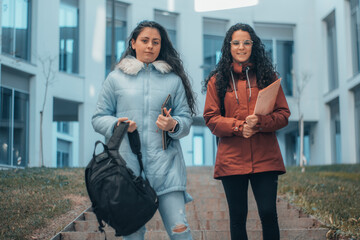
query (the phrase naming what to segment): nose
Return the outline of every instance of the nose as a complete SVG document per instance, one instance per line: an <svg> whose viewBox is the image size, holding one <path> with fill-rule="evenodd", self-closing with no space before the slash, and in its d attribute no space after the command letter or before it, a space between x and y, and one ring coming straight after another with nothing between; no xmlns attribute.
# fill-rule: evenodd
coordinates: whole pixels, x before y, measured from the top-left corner
<svg viewBox="0 0 360 240"><path fill-rule="evenodd" d="M239 42L239 47L240 49L244 49L245 47L244 43L243 42Z"/></svg>
<svg viewBox="0 0 360 240"><path fill-rule="evenodd" d="M147 47L151 49L152 47L153 49L153 43L151 42L150 41L147 45Z"/></svg>

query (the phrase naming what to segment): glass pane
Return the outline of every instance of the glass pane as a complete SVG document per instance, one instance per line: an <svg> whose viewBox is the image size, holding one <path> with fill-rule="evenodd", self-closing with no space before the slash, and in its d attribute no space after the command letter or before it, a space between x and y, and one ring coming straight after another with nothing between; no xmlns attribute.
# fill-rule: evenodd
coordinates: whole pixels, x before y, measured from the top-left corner
<svg viewBox="0 0 360 240"><path fill-rule="evenodd" d="M1 87L1 106L2 106L0 110L0 164L10 165L11 163L11 148L12 150L11 141L11 133L12 103L12 91L9 89Z"/></svg>
<svg viewBox="0 0 360 240"><path fill-rule="evenodd" d="M360 72L360 15L359 0L352 0L350 1L351 5L351 28L353 55L353 71L354 75Z"/></svg>
<svg viewBox="0 0 360 240"><path fill-rule="evenodd" d="M107 9L106 10L107 14L106 25L106 50L105 77L113 70L113 68L120 59L127 46L127 24L125 20L126 18L126 12L127 8L126 5L122 4L118 2L115 3L115 17L112 16L112 7L113 9L112 1L107 0ZM113 28L115 32L115 36L113 36ZM113 27L113 21L116 24Z"/></svg>
<svg viewBox="0 0 360 240"><path fill-rule="evenodd" d="M19 58L25 59L29 59L28 52L29 31L28 26L28 19L29 21L28 10L28 1L20 0L16 0L15 7L15 17L16 15L15 22L15 37L16 41L15 46L15 56Z"/></svg>
<svg viewBox="0 0 360 240"><path fill-rule="evenodd" d="M290 96L294 95L293 94L293 81L292 77L293 61L293 41L276 41L277 47L276 45L277 56L276 54L277 69L282 79L282 85L285 95Z"/></svg>
<svg viewBox="0 0 360 240"><path fill-rule="evenodd" d="M360 163L360 125L360 87L357 87L357 88L354 93L355 93L355 133L356 141L357 151L356 155L357 153L356 160L357 158L357 163Z"/></svg>
<svg viewBox="0 0 360 240"><path fill-rule="evenodd" d="M115 28L115 40L116 44L115 49L116 47L115 54L116 52L115 58L117 63L119 61L121 56L125 50L126 32L126 22L122 22L118 21L114 23L116 24Z"/></svg>
<svg viewBox="0 0 360 240"><path fill-rule="evenodd" d="M271 40L264 40L262 41L265 47L265 52L267 56L271 61L272 63L273 61L273 41Z"/></svg>
<svg viewBox="0 0 360 240"><path fill-rule="evenodd" d="M327 22L327 36L328 64L329 85L329 90L333 90L337 88L338 88L338 76L337 51L336 33L335 18L335 14L333 13L328 17Z"/></svg>
<svg viewBox="0 0 360 240"><path fill-rule="evenodd" d="M222 44L223 42L223 37L210 35L204 35L204 40L203 38L204 43L203 54L204 57L203 62L204 74L204 78L206 78L209 74L215 67L220 58Z"/></svg>
<svg viewBox="0 0 360 240"><path fill-rule="evenodd" d="M7 53L11 55L14 55L14 50L15 52L14 45L14 31L15 23L14 18L15 20L14 11L14 5L15 5L14 1L10 0L3 0L2 3L2 52Z"/></svg>
<svg viewBox="0 0 360 240"><path fill-rule="evenodd" d="M341 136L340 121L339 104L338 100L336 100L331 103L330 103L331 123L331 128L332 148L332 154L333 162L336 163L341 163Z"/></svg>
<svg viewBox="0 0 360 240"><path fill-rule="evenodd" d="M13 159L13 166L26 166L27 164L28 149L27 148L27 135L28 129L27 125L28 115L28 101L29 103L28 95L23 93L15 92L14 105L14 136Z"/></svg>
<svg viewBox="0 0 360 240"><path fill-rule="evenodd" d="M60 7L59 21L60 25L60 38L59 61L59 70L64 71L70 73L78 73L78 60L79 62L78 53L79 49L78 48L79 29L78 22L78 12L77 1L72 0L72 4L68 4L62 1Z"/></svg>
<svg viewBox="0 0 360 240"><path fill-rule="evenodd" d="M174 48L176 48L176 30L174 30L166 29L170 40L173 45Z"/></svg>
<svg viewBox="0 0 360 240"><path fill-rule="evenodd" d="M57 141L57 167L69 167L69 158L70 154L71 144L70 142L59 139Z"/></svg>
<svg viewBox="0 0 360 240"><path fill-rule="evenodd" d="M203 165L204 161L203 143L203 136L195 135L193 139L194 143L194 165Z"/></svg>

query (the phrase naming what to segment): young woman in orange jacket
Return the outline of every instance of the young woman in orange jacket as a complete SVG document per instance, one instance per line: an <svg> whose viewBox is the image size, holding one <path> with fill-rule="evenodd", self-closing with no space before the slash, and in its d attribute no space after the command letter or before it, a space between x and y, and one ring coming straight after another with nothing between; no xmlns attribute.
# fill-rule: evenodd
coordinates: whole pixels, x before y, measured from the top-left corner
<svg viewBox="0 0 360 240"><path fill-rule="evenodd" d="M290 111L281 86L277 95L274 110L268 115L257 115L253 114L257 97L259 91L277 80L277 74L271 62L266 55L263 44L252 28L246 24L236 24L227 31L223 44L221 58L214 71L213 70L205 81L204 88L207 92L203 117L208 127L219 139L215 166L214 177L221 180L225 191L229 208L231 239L247 239L246 227L248 183L250 182L258 207L263 229L263 240L279 239L279 231L276 208L277 188L278 175L286 172L276 136L275 131L287 125Z"/></svg>

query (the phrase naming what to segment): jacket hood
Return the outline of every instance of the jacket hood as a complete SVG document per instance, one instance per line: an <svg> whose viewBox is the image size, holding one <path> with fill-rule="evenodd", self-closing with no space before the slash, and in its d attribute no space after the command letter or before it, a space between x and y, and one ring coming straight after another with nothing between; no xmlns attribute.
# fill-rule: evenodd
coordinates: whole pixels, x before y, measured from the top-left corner
<svg viewBox="0 0 360 240"><path fill-rule="evenodd" d="M142 62L132 56L128 56L123 59L120 62L117 66L117 67L125 73L131 75L137 75L140 70L144 68L145 68L145 63ZM158 60L151 63L149 64L153 65L156 70L163 74L168 73L172 71L172 68L169 64L162 60Z"/></svg>

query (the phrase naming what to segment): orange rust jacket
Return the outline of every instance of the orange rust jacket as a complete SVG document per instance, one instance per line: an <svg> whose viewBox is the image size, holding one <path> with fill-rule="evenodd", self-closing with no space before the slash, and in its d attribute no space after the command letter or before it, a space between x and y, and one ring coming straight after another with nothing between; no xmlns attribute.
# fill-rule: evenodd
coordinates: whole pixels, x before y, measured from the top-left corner
<svg viewBox="0 0 360 240"><path fill-rule="evenodd" d="M256 76L254 71L250 70L249 77L251 88L251 98L249 102L250 93L246 79L242 80L238 79L240 75L235 73L234 75L239 105L237 102L232 82L226 93L224 98L225 116L221 116L220 107L220 100L217 93L215 84L216 78L213 76L208 83L204 112L203 116L205 120L206 124L213 134L220 138L218 146L214 174L214 178L233 175L239 175L271 171L276 171L281 174L286 172L276 136L275 131L286 126L290 115L290 111L282 88L280 86L273 112L267 115L263 116L258 115L258 122L257 127L259 132L249 138L244 138L242 134L242 127L245 122L245 118L253 113L257 97L259 90L256 83Z"/></svg>

